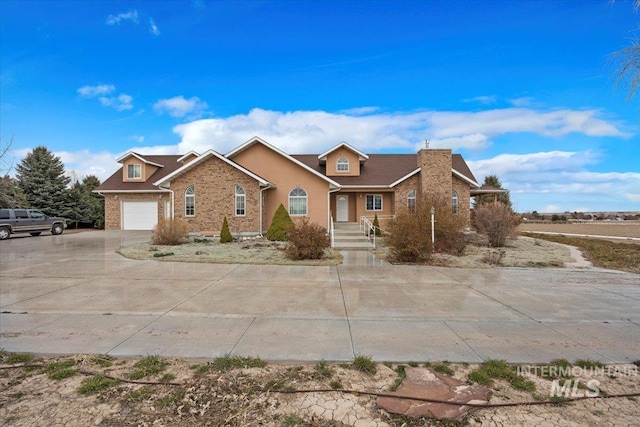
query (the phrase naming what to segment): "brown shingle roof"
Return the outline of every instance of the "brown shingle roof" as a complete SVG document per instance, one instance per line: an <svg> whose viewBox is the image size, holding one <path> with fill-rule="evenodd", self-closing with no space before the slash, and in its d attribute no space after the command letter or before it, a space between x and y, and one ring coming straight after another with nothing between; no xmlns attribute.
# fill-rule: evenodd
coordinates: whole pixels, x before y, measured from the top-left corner
<svg viewBox="0 0 640 427"><path fill-rule="evenodd" d="M417 154L370 154L367 162L361 163L360 176L331 176L332 179L342 185L380 186L381 185L388 186L411 173L417 169ZM475 178L468 166L460 154L452 154L452 168L472 181L476 182ZM326 166L319 164L317 155L291 155L295 158L315 170L326 175Z"/></svg>
<svg viewBox="0 0 640 427"><path fill-rule="evenodd" d="M152 184L184 165L176 160L182 155L145 155L137 154L141 157L150 162L164 165L157 170L144 182L123 182L123 171L121 167L98 187L95 191L157 191L160 189Z"/></svg>

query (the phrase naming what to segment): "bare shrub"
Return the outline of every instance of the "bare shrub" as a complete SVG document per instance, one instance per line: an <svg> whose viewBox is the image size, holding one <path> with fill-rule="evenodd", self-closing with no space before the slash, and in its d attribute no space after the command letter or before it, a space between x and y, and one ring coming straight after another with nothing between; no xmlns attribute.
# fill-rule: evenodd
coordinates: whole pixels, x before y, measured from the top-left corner
<svg viewBox="0 0 640 427"><path fill-rule="evenodd" d="M390 260L397 262L426 262L433 251L447 253L456 255L462 253L466 244L462 231L468 222L466 218L452 212L451 200L431 194L426 194L417 204L415 210L402 209L391 223L389 230L388 244L390 248ZM435 225L434 230L436 247L432 248L431 237L431 207L435 209Z"/></svg>
<svg viewBox="0 0 640 427"><path fill-rule="evenodd" d="M507 239L512 237L515 233L516 228L520 221L519 216L514 213L507 205L498 202L491 204L485 204L476 206L475 213L475 221L479 232L488 236L490 247L503 247Z"/></svg>
<svg viewBox="0 0 640 427"><path fill-rule="evenodd" d="M181 218L173 218L171 219L161 219L153 229L151 239L151 243L157 245L178 245L186 243L188 240L188 225Z"/></svg>
<svg viewBox="0 0 640 427"><path fill-rule="evenodd" d="M501 265L503 259L506 254L503 250L495 250L497 251L492 251L484 255L481 260L484 264L485 263L492 265Z"/></svg>
<svg viewBox="0 0 640 427"><path fill-rule="evenodd" d="M325 251L330 245L330 239L325 228L316 223L311 223L307 217L299 221L294 222L287 233L288 241L285 252L288 257L293 260L312 259L320 259L324 257Z"/></svg>

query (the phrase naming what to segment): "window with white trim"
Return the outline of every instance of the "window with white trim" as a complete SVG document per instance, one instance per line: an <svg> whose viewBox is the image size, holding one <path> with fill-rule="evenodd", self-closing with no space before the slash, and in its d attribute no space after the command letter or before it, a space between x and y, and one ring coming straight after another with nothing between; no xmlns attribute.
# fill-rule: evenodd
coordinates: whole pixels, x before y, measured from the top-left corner
<svg viewBox="0 0 640 427"><path fill-rule="evenodd" d="M141 164L130 164L128 165L127 166L127 178L130 179L140 179L141 177Z"/></svg>
<svg viewBox="0 0 640 427"><path fill-rule="evenodd" d="M454 190L452 190L452 194L451 198L452 204L452 212L453 214L457 214L458 212L458 195L456 191Z"/></svg>
<svg viewBox="0 0 640 427"><path fill-rule="evenodd" d="M382 211L382 194L367 194L366 197L366 210L369 211Z"/></svg>
<svg viewBox="0 0 640 427"><path fill-rule="evenodd" d="M409 192L407 196L407 206L410 211L415 211L416 207L416 190L414 189Z"/></svg>
<svg viewBox="0 0 640 427"><path fill-rule="evenodd" d="M246 194L244 188L239 185L235 185L235 216L245 216L246 212Z"/></svg>
<svg viewBox="0 0 640 427"><path fill-rule="evenodd" d="M307 209L308 199L306 191L299 187L295 187L289 194L289 215L307 215Z"/></svg>
<svg viewBox="0 0 640 427"><path fill-rule="evenodd" d="M337 160L336 166L336 170L339 172L348 172L349 170L349 162L346 158L342 157Z"/></svg>
<svg viewBox="0 0 640 427"><path fill-rule="evenodd" d="M188 187L185 192L185 216L194 216L195 214L195 190L193 185L189 187Z"/></svg>

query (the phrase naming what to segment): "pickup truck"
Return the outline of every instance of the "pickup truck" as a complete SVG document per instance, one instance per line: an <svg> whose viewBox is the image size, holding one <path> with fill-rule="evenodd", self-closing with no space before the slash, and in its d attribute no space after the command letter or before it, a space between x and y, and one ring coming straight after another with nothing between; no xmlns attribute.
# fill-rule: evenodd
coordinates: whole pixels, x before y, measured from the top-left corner
<svg viewBox="0 0 640 427"><path fill-rule="evenodd" d="M0 209L0 240L6 240L11 234L18 233L29 233L33 236L38 236L44 231L49 231L54 235L58 235L62 233L66 227L66 219L58 217L49 217L40 211L31 209Z"/></svg>

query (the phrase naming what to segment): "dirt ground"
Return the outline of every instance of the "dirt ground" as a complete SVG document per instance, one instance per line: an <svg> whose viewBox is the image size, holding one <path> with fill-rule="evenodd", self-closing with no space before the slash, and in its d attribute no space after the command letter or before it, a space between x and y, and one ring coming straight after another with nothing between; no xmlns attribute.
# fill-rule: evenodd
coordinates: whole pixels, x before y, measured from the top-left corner
<svg viewBox="0 0 640 427"><path fill-rule="evenodd" d="M637 425L640 413L637 397L593 398L566 403L518 406L480 409L468 416L463 423L443 423L427 418L416 419L389 414L377 406L375 397L332 391L336 388L377 393L387 392L400 382L398 365L375 364L375 374L355 369L352 364L286 365L228 369L219 367L215 362L147 358L142 361L83 355L54 359L41 359L29 362L27 368L9 364L9 355L5 355L0 371L0 424L10 426L152 426L353 426L358 427L453 425L494 426L626 426ZM569 396L581 396L588 392L600 396L640 393L640 383L635 365L615 365L593 371L573 367L573 388ZM494 391L490 403L537 402L550 399L552 380L532 375L526 377L533 382L535 390L517 391L507 381L495 379L489 387ZM470 374L478 365L443 364L453 377L468 383ZM150 373L137 380L131 380L138 364L151 360L158 369L149 369ZM329 390L325 392L291 393L295 390L319 390Z"/></svg>
<svg viewBox="0 0 640 427"><path fill-rule="evenodd" d="M583 223L528 223L524 222L518 226L518 232L547 232L566 233L586 235L605 236L630 237L640 238L640 221L595 221Z"/></svg>

